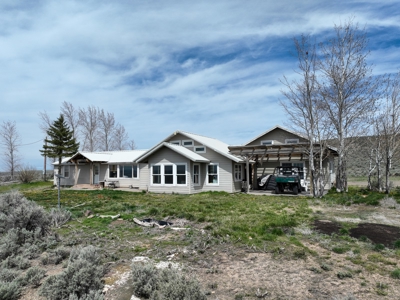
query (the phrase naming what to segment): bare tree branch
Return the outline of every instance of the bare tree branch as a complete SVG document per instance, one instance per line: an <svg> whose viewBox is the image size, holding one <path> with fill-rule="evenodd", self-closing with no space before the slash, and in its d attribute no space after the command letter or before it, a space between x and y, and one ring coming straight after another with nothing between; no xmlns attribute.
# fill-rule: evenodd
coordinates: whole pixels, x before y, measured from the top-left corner
<svg viewBox="0 0 400 300"><path fill-rule="evenodd" d="M6 167L9 172L10 172L11 178L14 178L14 172L19 168L20 158L18 154L18 148L20 144L20 138L16 126L16 122L8 121L3 121L0 128L0 138L1 144L4 149L3 156L3 160Z"/></svg>

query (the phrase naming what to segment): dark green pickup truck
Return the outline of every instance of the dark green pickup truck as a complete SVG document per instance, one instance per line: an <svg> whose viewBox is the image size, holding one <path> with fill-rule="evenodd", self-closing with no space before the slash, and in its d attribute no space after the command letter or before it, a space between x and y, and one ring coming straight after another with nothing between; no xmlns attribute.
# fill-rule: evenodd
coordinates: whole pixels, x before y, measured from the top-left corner
<svg viewBox="0 0 400 300"><path fill-rule="evenodd" d="M274 173L276 182L275 193L278 194L288 191L292 192L296 196L302 189L300 176L300 172L302 172L301 168L297 167L276 167Z"/></svg>

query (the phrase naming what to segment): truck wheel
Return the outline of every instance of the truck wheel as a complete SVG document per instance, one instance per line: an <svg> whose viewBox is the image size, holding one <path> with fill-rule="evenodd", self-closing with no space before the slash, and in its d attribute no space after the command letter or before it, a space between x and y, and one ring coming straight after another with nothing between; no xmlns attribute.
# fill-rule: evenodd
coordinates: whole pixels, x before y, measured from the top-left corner
<svg viewBox="0 0 400 300"><path fill-rule="evenodd" d="M275 194L279 194L280 192L280 190L278 186L276 186L275 189Z"/></svg>
<svg viewBox="0 0 400 300"><path fill-rule="evenodd" d="M296 195L298 194L298 186L297 185L293 187L293 194Z"/></svg>

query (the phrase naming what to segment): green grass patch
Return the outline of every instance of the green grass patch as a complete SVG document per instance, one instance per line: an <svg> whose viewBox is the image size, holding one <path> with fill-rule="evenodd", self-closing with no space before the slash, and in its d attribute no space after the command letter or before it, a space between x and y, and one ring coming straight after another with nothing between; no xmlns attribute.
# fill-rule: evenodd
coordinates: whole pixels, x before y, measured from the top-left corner
<svg viewBox="0 0 400 300"><path fill-rule="evenodd" d="M379 201L383 199L386 195L386 194L374 191L371 191L365 188L354 187L350 186L347 193L344 192L340 193L336 192L336 190L332 189L325 195L323 199L328 202L330 202L341 205L363 204L375 206L379 205Z"/></svg>

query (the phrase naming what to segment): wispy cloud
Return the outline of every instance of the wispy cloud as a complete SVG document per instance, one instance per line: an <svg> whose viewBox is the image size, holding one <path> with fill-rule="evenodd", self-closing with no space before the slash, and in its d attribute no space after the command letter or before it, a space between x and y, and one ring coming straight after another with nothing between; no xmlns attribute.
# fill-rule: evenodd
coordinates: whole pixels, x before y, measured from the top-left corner
<svg viewBox="0 0 400 300"><path fill-rule="evenodd" d="M239 144L277 124L282 124L285 117L279 102L282 86L280 79L285 75L291 77L296 64L293 54L293 38L303 33L319 38L326 38L334 25L354 17L354 21L366 27L370 40L371 52L370 59L377 74L397 72L399 65L399 21L400 5L395 1L353 1L339 2L311 0L307 1L241 1L237 0L213 1L186 1L182 0L150 1L13 1L5 0L0 3L0 63L2 67L0 74L0 120L16 120L23 144L44 138L39 129L38 111L47 111L54 119L59 115L61 102L66 101L78 107L97 106L114 113L118 121L124 126L140 148L149 148L175 130L179 129L215 137L229 143ZM39 168L42 164L39 150L43 144L38 143L32 146L20 148L24 161Z"/></svg>

